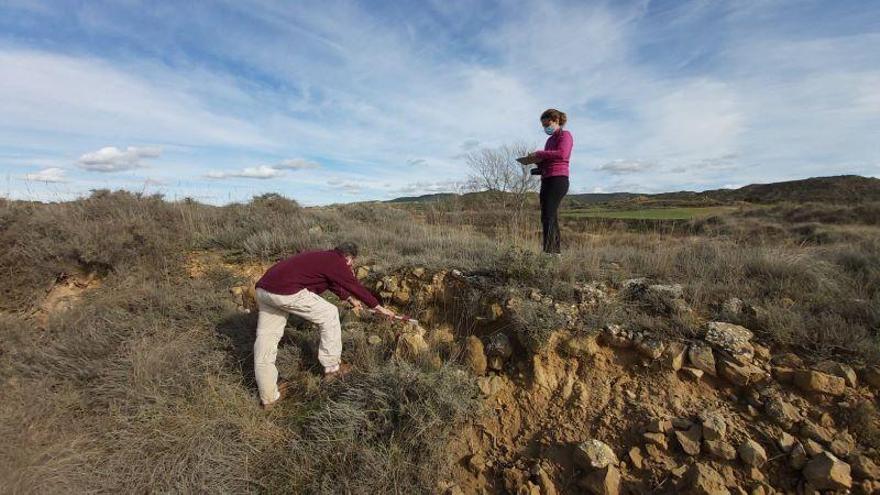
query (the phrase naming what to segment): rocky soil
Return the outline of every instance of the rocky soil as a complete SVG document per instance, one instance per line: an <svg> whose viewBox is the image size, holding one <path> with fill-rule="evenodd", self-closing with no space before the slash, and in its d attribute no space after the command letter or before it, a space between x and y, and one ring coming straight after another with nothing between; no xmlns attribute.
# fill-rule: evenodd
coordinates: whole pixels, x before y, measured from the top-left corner
<svg viewBox="0 0 880 495"><path fill-rule="evenodd" d="M630 330L625 320L592 328L583 316L616 298L665 306L681 314L692 313L679 285L658 285L642 279L626 280L612 287L599 282L579 285L577 303L560 303L534 289L498 291L486 277L450 271L431 272L421 267L388 274L362 266L356 274L387 301L418 318L420 325L404 325L397 335L370 334L368 341L375 344L396 338L398 359L422 359L439 366L446 360L460 363L464 372L475 374L486 412L451 445L457 461L453 477L438 487L438 492L542 494L585 493L612 495L623 493L756 494L880 493L879 453L844 425L843 417L864 403L876 404L880 378L880 369L832 361L811 362L791 352L762 344L748 328L732 322L760 321L761 309L734 298L720 303L718 312L708 319L692 314L700 329L698 336L676 339ZM539 346L517 330L518 313L528 303L542 305L557 316L558 325ZM248 284L232 290L245 312L250 309Z"/></svg>

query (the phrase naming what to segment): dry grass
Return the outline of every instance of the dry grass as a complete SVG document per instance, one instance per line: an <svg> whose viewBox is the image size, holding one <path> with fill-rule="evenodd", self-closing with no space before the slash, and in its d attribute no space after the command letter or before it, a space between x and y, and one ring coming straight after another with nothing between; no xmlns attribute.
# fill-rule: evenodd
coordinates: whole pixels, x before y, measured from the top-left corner
<svg viewBox="0 0 880 495"><path fill-rule="evenodd" d="M239 313L227 295L235 277L219 270L198 281L184 276L182 257L191 249L219 250L227 260L275 260L301 249L326 248L346 238L362 244L363 258L381 274L409 264L474 271L493 278L500 287L523 291L534 286L558 300L573 298L572 284L599 279L613 285L636 275L685 286L686 298L698 314L713 318L718 303L734 295L763 310L760 318L746 322L763 340L819 356L838 356L854 362L877 362L880 321L880 237L872 207L814 207L807 213L788 207L756 209L676 226L634 231L628 226L589 226L566 233L566 254L558 259L538 255L538 218L505 223L503 213L460 203L440 204L414 212L382 205L306 209L285 198L267 194L247 204L214 208L191 202L168 203L160 198L102 191L83 201L51 205L0 202L0 269L3 273L0 344L0 493L89 492L347 492L354 493L433 492L449 465L444 448L450 435L477 410L473 384L449 362L439 369L395 362L389 345L367 346L364 331L382 334L382 328L355 322L346 323L345 359L361 370L345 387L320 388L315 370L316 332L293 321L279 355L280 371L295 383L295 399L267 416L257 408L250 359L256 317ZM50 317L46 330L37 330L30 314L59 274L93 270L105 281L70 310ZM694 332L694 322L683 316L627 305L605 308L586 324L622 318L634 326L672 334ZM531 305L520 316L521 333L539 345L546 329L558 324ZM849 219L843 227L828 222L842 208Z"/></svg>

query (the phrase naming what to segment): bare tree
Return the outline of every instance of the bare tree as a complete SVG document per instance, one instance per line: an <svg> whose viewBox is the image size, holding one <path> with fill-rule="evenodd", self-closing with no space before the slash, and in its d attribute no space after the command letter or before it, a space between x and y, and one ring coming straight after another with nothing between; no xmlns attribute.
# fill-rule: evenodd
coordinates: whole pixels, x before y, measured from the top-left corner
<svg viewBox="0 0 880 495"><path fill-rule="evenodd" d="M523 165L516 161L517 157L525 156L532 149L525 143L520 142L501 146L493 149L484 148L465 154L465 161L471 171L468 182L470 191L488 191L493 194L503 207L515 207L517 213L521 211L525 205L528 194L537 190L540 182L538 176L531 175L530 170L533 165Z"/></svg>

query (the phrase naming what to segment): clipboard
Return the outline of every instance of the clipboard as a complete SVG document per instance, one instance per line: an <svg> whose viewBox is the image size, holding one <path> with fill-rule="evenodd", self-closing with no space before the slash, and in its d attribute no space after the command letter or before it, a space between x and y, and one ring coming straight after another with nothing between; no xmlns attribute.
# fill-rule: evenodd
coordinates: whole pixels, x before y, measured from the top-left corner
<svg viewBox="0 0 880 495"><path fill-rule="evenodd" d="M516 158L516 161L524 165L528 165L537 163L541 161L537 156L527 156L529 155L521 157Z"/></svg>

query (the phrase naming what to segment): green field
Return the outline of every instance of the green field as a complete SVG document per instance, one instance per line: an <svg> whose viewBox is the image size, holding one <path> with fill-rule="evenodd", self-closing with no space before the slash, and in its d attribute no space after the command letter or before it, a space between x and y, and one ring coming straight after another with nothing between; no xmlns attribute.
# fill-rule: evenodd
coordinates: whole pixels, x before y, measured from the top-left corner
<svg viewBox="0 0 880 495"><path fill-rule="evenodd" d="M592 218L638 220L689 220L694 218L722 214L735 210L735 207L723 206L715 206L713 207L685 207L663 208L652 208L620 210L597 208L563 210L560 214L566 218Z"/></svg>

